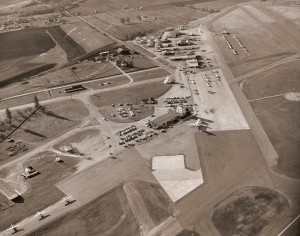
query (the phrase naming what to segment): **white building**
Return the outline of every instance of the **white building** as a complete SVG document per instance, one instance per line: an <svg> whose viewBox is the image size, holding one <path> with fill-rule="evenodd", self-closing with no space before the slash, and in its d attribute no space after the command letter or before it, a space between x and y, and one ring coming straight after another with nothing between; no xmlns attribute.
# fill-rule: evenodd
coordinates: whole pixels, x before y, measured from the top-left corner
<svg viewBox="0 0 300 236"><path fill-rule="evenodd" d="M182 116L185 116L187 111L186 112L186 108L181 106L177 106L176 111L178 113Z"/></svg>
<svg viewBox="0 0 300 236"><path fill-rule="evenodd" d="M163 83L166 84L170 84L175 82L175 79L173 77L169 76L167 76Z"/></svg>
<svg viewBox="0 0 300 236"><path fill-rule="evenodd" d="M188 69L189 68L197 68L198 66L198 61L195 59L191 59L186 61Z"/></svg>

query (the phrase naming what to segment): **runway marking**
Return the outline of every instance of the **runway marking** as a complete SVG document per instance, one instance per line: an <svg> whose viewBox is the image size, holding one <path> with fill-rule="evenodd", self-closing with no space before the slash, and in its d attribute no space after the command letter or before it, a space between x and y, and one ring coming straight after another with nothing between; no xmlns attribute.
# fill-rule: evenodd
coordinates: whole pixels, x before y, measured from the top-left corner
<svg viewBox="0 0 300 236"><path fill-rule="evenodd" d="M291 223L282 230L280 234L277 235L280 236L296 221L296 219L297 221L300 216L299 214Z"/></svg>
<svg viewBox="0 0 300 236"><path fill-rule="evenodd" d="M283 96L285 94L277 94L279 95L274 95L265 97L259 98L248 100L249 102L262 100L271 98Z"/></svg>

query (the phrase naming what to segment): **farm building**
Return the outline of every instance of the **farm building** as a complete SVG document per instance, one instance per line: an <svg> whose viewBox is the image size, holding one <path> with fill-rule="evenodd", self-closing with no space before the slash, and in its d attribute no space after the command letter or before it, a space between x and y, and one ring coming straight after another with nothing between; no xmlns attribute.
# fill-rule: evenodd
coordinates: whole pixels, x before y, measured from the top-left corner
<svg viewBox="0 0 300 236"><path fill-rule="evenodd" d="M6 197L10 200L12 200L16 199L19 195L4 182L0 180L0 192Z"/></svg>

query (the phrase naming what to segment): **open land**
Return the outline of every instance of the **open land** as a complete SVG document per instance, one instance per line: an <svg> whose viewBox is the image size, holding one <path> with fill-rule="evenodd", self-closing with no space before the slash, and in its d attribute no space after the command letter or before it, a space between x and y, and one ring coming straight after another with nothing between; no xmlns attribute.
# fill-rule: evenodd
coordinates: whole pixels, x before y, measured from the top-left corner
<svg viewBox="0 0 300 236"><path fill-rule="evenodd" d="M275 221L278 217L288 206L288 202L286 198L279 193L266 188L258 187L247 187L239 189L224 199L221 203L217 205L213 212L212 219L214 224L222 235L241 235L245 234L250 236L259 235L266 225L270 224L271 221Z"/></svg>
<svg viewBox="0 0 300 236"><path fill-rule="evenodd" d="M273 19L252 5L248 6L239 7L212 23L212 29L215 34L214 38L219 46L226 61L235 76L243 74L277 60L278 60L277 56L288 56L295 52L295 48L292 45L285 41L283 35L278 36L271 27L271 24L275 24ZM233 49L237 51L237 55L234 55L231 50L227 47L226 43L221 36L224 31L230 32L230 35L223 34L231 44ZM237 37L244 47L243 49L238 42ZM247 63L247 67L241 67L243 63ZM259 14L259 17L255 14Z"/></svg>
<svg viewBox="0 0 300 236"><path fill-rule="evenodd" d="M91 96L91 101L98 107L114 104L123 103L130 103L138 105L142 100L143 99L147 99L150 97L157 98L165 93L169 88L170 90L171 85L166 85L162 84L162 81L154 82L149 81L146 85L138 85L128 88L120 90L116 90L111 92L105 92Z"/></svg>
<svg viewBox="0 0 300 236"><path fill-rule="evenodd" d="M68 35L88 52L107 46L113 43L113 41L109 38L98 31L92 28L87 24L85 22L79 21L81 22L76 22L68 24L63 25L62 27L63 29L66 33Z"/></svg>
<svg viewBox="0 0 300 236"><path fill-rule="evenodd" d="M170 73L163 69L160 68L156 69L150 70L138 72L133 74L131 74L131 76L133 79L133 81L138 82L136 81L150 80L154 78L164 77L165 76L170 75Z"/></svg>
<svg viewBox="0 0 300 236"><path fill-rule="evenodd" d="M267 71L259 76L253 77L241 83L244 92L259 120L263 126L268 136L279 156L278 162L275 168L280 172L292 177L299 177L299 163L298 158L300 151L298 147L299 139L298 131L299 129L299 105L296 99L286 99L286 94L294 92L296 97L296 92L300 91L299 81L298 76L299 72L298 61L299 60L281 65L275 69Z"/></svg>
<svg viewBox="0 0 300 236"><path fill-rule="evenodd" d="M40 29L28 29L24 30L1 33L0 41L1 49L0 47L1 53L0 60L6 60L21 57L44 53L55 46L55 42L52 39L47 33L45 27Z"/></svg>

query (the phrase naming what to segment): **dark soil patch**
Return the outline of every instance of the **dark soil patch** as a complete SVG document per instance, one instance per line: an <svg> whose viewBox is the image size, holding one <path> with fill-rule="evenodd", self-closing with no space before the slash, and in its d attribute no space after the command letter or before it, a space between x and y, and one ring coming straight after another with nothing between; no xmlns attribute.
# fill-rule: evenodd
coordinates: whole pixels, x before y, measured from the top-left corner
<svg viewBox="0 0 300 236"><path fill-rule="evenodd" d="M47 33L45 28L38 28L34 29L27 29L9 32L1 33L0 36L0 60L6 60L21 57L44 53L55 46L55 42L52 39Z"/></svg>
<svg viewBox="0 0 300 236"><path fill-rule="evenodd" d="M48 27L47 30L55 40L58 45L66 52L68 60L70 61L75 58L85 55L87 53L85 49L77 43L69 36L66 33L60 26L55 26L51 27Z"/></svg>
<svg viewBox="0 0 300 236"><path fill-rule="evenodd" d="M259 235L266 226L275 221L284 210L288 208L289 205L287 199L276 191L261 187L245 187L237 190L223 200L213 211L212 220L215 226L223 236L242 235L255 236Z"/></svg>

